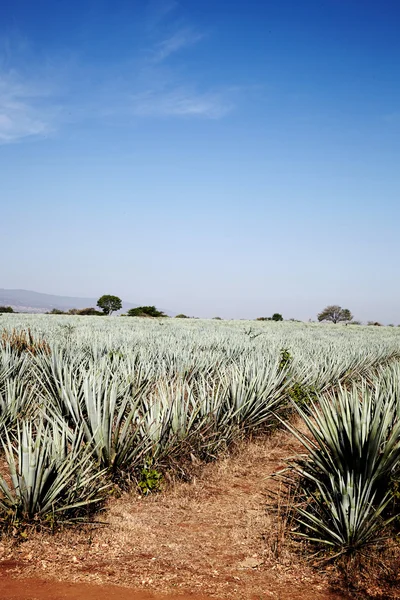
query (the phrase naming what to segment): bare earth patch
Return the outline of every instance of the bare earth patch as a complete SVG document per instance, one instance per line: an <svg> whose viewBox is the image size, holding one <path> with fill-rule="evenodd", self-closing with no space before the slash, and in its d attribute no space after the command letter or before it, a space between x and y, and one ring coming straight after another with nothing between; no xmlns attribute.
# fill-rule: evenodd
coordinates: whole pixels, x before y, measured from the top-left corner
<svg viewBox="0 0 400 600"><path fill-rule="evenodd" d="M108 509L101 518L109 524L103 527L68 530L54 536L34 534L24 543L14 546L4 539L0 549L0 598L9 600L82 599L150 600L156 594L182 598L189 593L191 600L201 597L242 600L262 600L266 599L297 600L311 597L315 600L338 599L342 597L330 592L326 576L316 574L299 555L290 550L290 544L280 546L281 529L275 514L267 512L268 492L278 484L267 477L283 466L282 460L297 449L292 437L287 432L277 432L272 438L245 442L234 454L205 467L193 482L170 485L163 493L145 499L131 493L110 501ZM73 587L72 582L84 583L84 587ZM131 589L119 590L115 585Z"/></svg>

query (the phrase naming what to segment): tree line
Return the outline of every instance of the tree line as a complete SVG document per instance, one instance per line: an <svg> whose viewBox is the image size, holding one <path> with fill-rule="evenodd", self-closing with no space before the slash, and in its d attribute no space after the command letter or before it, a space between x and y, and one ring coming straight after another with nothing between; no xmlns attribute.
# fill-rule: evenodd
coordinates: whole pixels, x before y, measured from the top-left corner
<svg viewBox="0 0 400 600"><path fill-rule="evenodd" d="M61 315L101 316L109 316L113 313L122 309L122 300L118 297L114 295L103 295L98 299L97 304L98 309L91 307L79 309L74 308L64 311L60 309L54 308L46 314ZM355 320L350 310L337 305L329 305L322 310L317 316L318 322L330 322L334 324L342 323L358 325L362 323ZM162 318L169 316L154 306L140 306L130 309L121 316ZM270 317L258 317L256 321L271 321L278 322L284 320L281 313L275 313ZM0 313L15 313L14 309L10 306L0 306ZM180 313L174 318L196 318ZM381 326L381 323L374 321L368 321L368 325ZM217 320L221 320L221 317L213 317ZM290 319L290 321L295 321L295 319Z"/></svg>

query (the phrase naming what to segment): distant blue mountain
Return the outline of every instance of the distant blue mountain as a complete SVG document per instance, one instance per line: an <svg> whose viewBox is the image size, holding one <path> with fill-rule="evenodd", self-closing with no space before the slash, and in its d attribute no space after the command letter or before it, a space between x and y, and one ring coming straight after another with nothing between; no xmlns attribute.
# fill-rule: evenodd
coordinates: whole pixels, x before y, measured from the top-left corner
<svg viewBox="0 0 400 600"><path fill-rule="evenodd" d="M62 310L68 310L72 308L77 308L96 307L98 298L89 298L62 296L41 293L28 290L18 289L0 289L0 305L12 306L18 312L43 313L55 308ZM139 305L123 301L122 313Z"/></svg>

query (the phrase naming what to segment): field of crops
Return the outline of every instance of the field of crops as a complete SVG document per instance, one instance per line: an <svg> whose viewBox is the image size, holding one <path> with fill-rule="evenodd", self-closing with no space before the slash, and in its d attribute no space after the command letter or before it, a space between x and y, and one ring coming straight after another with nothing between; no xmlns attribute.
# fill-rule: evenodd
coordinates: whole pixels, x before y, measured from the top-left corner
<svg viewBox="0 0 400 600"><path fill-rule="evenodd" d="M293 463L291 473L301 482L303 501L298 510L299 533L339 552L375 542L392 517L400 449L400 328L263 322L28 315L0 316L0 423L3 460L0 479L0 512L3 523L14 526L31 521L50 525L88 518L116 484L124 487L137 486L145 493L157 488L164 468L182 469L188 457L210 460L238 437L291 423L290 415L298 411L309 433L292 432L303 442L308 454Z"/></svg>

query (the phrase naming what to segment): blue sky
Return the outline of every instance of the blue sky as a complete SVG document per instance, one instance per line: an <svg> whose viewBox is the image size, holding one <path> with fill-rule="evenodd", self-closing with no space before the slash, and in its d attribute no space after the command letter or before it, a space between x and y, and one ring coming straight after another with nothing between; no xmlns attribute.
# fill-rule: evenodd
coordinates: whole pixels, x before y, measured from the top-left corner
<svg viewBox="0 0 400 600"><path fill-rule="evenodd" d="M111 292L127 300L203 317L250 318L282 312L285 318L312 319L326 304L337 303L350 308L359 319L400 323L399 233L400 161L400 3L396 0L218 0L69 0L3 0L0 5L0 155L1 249L0 287L20 288L65 295L95 296Z"/></svg>

